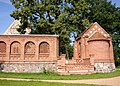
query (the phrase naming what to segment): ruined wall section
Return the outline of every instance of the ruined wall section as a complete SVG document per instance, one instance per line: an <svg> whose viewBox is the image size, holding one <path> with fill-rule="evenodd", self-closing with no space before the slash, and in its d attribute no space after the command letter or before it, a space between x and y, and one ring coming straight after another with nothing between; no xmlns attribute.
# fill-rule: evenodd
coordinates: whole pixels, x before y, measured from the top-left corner
<svg viewBox="0 0 120 86"><path fill-rule="evenodd" d="M2 71L7 72L35 72L40 72L44 69L49 69L55 71L57 67L56 68L57 62L57 61L59 54L59 49L55 49L59 46L57 42L58 42L58 36L54 35L0 35L0 60ZM32 70L33 69L35 70Z"/></svg>

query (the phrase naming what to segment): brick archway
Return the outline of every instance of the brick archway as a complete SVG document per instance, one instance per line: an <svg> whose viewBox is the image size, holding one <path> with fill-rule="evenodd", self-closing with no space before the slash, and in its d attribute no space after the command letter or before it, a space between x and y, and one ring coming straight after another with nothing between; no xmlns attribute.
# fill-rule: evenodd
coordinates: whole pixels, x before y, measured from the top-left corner
<svg viewBox="0 0 120 86"><path fill-rule="evenodd" d="M3 60L6 56L6 43L4 41L0 41L0 60Z"/></svg>
<svg viewBox="0 0 120 86"><path fill-rule="evenodd" d="M39 47L39 51L40 55L42 53L48 53L49 55L49 44L46 42L41 42L43 43L40 43Z"/></svg>
<svg viewBox="0 0 120 86"><path fill-rule="evenodd" d="M15 41L11 43L10 48L10 60L19 60L21 55L21 44L17 41Z"/></svg>
<svg viewBox="0 0 120 86"><path fill-rule="evenodd" d="M34 43L30 41L29 43L28 41L25 45L25 54L35 54L35 44Z"/></svg>
<svg viewBox="0 0 120 86"><path fill-rule="evenodd" d="M27 60L31 60L35 58L35 43L31 41L30 41L26 43L24 49L25 59Z"/></svg>
<svg viewBox="0 0 120 86"><path fill-rule="evenodd" d="M21 44L19 42L15 41L16 42L12 42L10 46L10 54L20 54L21 52Z"/></svg>
<svg viewBox="0 0 120 86"><path fill-rule="evenodd" d="M4 53L5 55L6 51L6 43L2 41L0 41L0 54L3 54Z"/></svg>
<svg viewBox="0 0 120 86"><path fill-rule="evenodd" d="M46 42L41 42L39 46L39 59L43 60L44 59L45 60L48 56L49 58L50 49L50 45Z"/></svg>

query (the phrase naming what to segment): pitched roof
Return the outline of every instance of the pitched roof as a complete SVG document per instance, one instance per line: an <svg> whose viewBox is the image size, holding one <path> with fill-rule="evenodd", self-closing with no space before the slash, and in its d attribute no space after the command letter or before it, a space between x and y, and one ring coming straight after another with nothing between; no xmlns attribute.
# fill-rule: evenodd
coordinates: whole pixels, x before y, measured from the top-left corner
<svg viewBox="0 0 120 86"><path fill-rule="evenodd" d="M95 38L98 37L101 38L99 37L106 38L111 36L96 22L95 23L94 23L88 28L84 30L76 40L80 39L82 37L86 37L86 35L89 39L90 38L94 36ZM95 36L96 36L96 37L95 37Z"/></svg>
<svg viewBox="0 0 120 86"><path fill-rule="evenodd" d="M13 22L4 33L4 35L19 34L20 34L17 30L16 28L19 28L20 22L20 20L14 20Z"/></svg>

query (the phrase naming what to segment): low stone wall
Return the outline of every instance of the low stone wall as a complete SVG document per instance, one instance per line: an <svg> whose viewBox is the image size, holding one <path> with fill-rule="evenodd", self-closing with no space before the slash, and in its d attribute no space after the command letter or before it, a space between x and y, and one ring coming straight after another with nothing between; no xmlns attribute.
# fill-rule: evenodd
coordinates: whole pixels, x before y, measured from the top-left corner
<svg viewBox="0 0 120 86"><path fill-rule="evenodd" d="M1 69L0 67L1 70L0 71L3 72L25 72L36 73L43 72L45 70L52 71L56 72L57 68L57 64L55 63L2 63L4 64L0 64Z"/></svg>
<svg viewBox="0 0 120 86"><path fill-rule="evenodd" d="M24 72L35 73L39 73L44 71L45 70L56 72L58 72L58 67L57 63L0 63L0 72ZM105 62L107 63L103 62L98 62L100 63L95 63L94 68L94 72L104 72L102 73L107 72L111 72L115 71L115 67L114 63L109 63ZM75 68L74 66L71 70L75 71L76 69L76 66ZM87 69L84 67L83 67L83 71L85 69ZM77 70L81 71L79 70L82 70L82 69L77 69ZM88 69L86 70L91 70L89 69ZM91 67L86 67L89 68Z"/></svg>
<svg viewBox="0 0 120 86"><path fill-rule="evenodd" d="M107 72L111 72L115 71L115 64L113 63L101 62L97 63L95 63L94 68L95 72L104 72L102 73Z"/></svg>

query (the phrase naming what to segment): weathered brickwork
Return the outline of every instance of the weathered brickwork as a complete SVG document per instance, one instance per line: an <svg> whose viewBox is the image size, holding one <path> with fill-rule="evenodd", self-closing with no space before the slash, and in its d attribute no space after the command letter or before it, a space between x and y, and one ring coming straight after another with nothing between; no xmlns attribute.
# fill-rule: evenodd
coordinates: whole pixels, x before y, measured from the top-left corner
<svg viewBox="0 0 120 86"><path fill-rule="evenodd" d="M59 51L57 51L58 46L58 36L54 35L0 35L0 56L1 68L2 70L0 71L9 72L41 72L43 68L48 69L55 71L56 68L57 70L56 63L59 56Z"/></svg>
<svg viewBox="0 0 120 86"><path fill-rule="evenodd" d="M110 72L115 70L114 58L113 49L112 43L112 39L108 33L97 23L94 23L94 24L84 31L76 40L74 47L74 59L76 59L80 58L78 59L91 58L89 59L93 58L94 60L94 68L95 72Z"/></svg>
<svg viewBox="0 0 120 86"><path fill-rule="evenodd" d="M9 35L0 35L0 71L3 72L42 72L45 70L53 71L62 74L87 74L99 72L111 72L115 70L114 58L112 42L112 38L110 36L98 23L95 23L92 25L87 29L75 40L74 47L74 51L73 58L69 60L66 59L66 55L65 54L59 55L59 37L56 35L32 35L27 33L26 35L15 35L17 34ZM8 29L6 33L9 33Z"/></svg>
<svg viewBox="0 0 120 86"><path fill-rule="evenodd" d="M57 59L59 55L59 51L56 51L56 48L59 46L57 42L58 42L58 36L50 35L0 35L0 45L3 47L0 47L1 52L0 54L1 58L0 56L0 61L11 62L16 62L16 61L20 62L24 61L22 62L31 61L57 61Z"/></svg>

